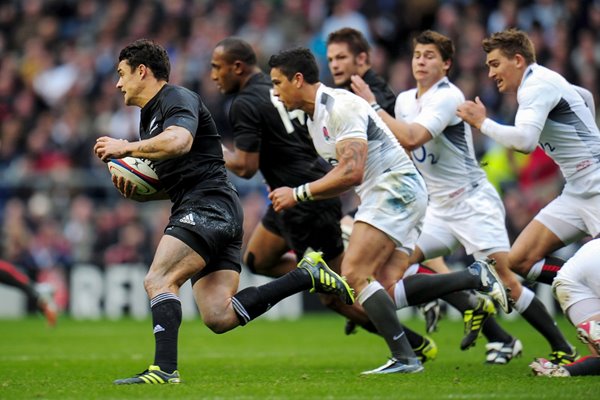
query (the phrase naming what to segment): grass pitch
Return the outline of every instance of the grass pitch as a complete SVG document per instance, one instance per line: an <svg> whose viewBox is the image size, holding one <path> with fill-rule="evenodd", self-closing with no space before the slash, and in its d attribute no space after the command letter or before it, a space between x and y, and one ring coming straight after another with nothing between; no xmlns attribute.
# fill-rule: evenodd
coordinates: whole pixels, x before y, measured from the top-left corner
<svg viewBox="0 0 600 400"><path fill-rule="evenodd" d="M223 335L212 334L199 320L185 320L180 331L179 368L184 383L177 385L152 385L116 386L111 383L114 379L130 376L145 369L153 360L154 347L150 321L77 321L61 319L57 328L48 329L41 318L0 321L0 399L338 399L531 399L596 398L600 392L600 379L596 377L555 378L533 377L527 365L535 356L547 356L549 349L545 341L521 319L500 322L506 329L521 339L524 345L524 355L505 366L483 365L485 340L481 337L476 347L463 352L458 349L462 334L462 323L443 319L440 324L440 330L432 335L440 349L437 360L425 364L425 373L409 375L359 376L361 371L377 367L386 361L387 353L383 340L362 330L350 337L343 334L344 319L332 313L318 313L305 316L298 321L277 321L259 320ZM581 354L587 354L585 347L576 340L573 328L563 319L559 319L559 324L571 342L577 345ZM410 319L406 325L423 332L424 322Z"/></svg>

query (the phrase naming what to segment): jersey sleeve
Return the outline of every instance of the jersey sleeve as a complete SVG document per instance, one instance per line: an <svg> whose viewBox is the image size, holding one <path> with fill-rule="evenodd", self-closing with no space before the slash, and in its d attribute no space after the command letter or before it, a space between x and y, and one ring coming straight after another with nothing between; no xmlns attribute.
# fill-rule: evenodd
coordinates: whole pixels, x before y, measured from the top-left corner
<svg viewBox="0 0 600 400"><path fill-rule="evenodd" d="M169 94L169 98L164 103L168 105L165 111L165 120L163 124L163 130L171 126L178 126L187 129L195 137L198 127L200 103L199 105L200 99L192 94L184 91L174 91Z"/></svg>
<svg viewBox="0 0 600 400"><path fill-rule="evenodd" d="M529 83L525 83L518 91L518 108L515 119L515 125L518 126L524 124L534 126L541 131L544 126L549 113L556 105L560 99L560 92L555 87L537 80Z"/></svg>
<svg viewBox="0 0 600 400"><path fill-rule="evenodd" d="M387 85L382 85L375 88L374 94L376 98L377 103L389 114L393 117L395 117L395 106L396 96Z"/></svg>
<svg viewBox="0 0 600 400"><path fill-rule="evenodd" d="M337 103L335 108L332 110L330 122L332 123L331 127L334 131L336 142L347 139L362 139L367 140L367 136L368 114L371 107L361 107L359 102L355 102L347 101L345 102Z"/></svg>
<svg viewBox="0 0 600 400"><path fill-rule="evenodd" d="M230 110L229 117L233 132L235 147L246 152L258 152L260 148L262 139L262 119L257 105L251 104L251 102L239 96L233 103Z"/></svg>
<svg viewBox="0 0 600 400"><path fill-rule="evenodd" d="M447 126L451 125L452 120L456 118L456 110L460 103L458 98L448 91L446 90L440 90L426 103L412 123L417 123L426 128L433 137L439 136Z"/></svg>

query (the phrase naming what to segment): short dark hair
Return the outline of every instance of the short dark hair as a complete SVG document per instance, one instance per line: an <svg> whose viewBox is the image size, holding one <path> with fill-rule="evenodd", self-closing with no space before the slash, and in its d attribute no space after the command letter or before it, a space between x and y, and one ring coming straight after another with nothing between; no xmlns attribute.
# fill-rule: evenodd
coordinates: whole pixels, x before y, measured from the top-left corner
<svg viewBox="0 0 600 400"><path fill-rule="evenodd" d="M215 47L223 47L223 55L227 62L231 64L237 61L241 61L248 65L253 66L257 64L257 57L255 51L249 43L238 37L228 37L217 43Z"/></svg>
<svg viewBox="0 0 600 400"><path fill-rule="evenodd" d="M355 29L346 27L332 32L328 35L327 42L327 46L333 43L346 43L350 51L355 57L363 52L367 54L367 63L371 62L369 54L371 48L365 36L359 31Z"/></svg>
<svg viewBox="0 0 600 400"><path fill-rule="evenodd" d="M489 53L497 48L505 56L512 59L517 54L521 54L528 65L536 62L536 57L534 45L526 33L520 30L512 28L504 31L495 33L482 41L483 50L487 53Z"/></svg>
<svg viewBox="0 0 600 400"><path fill-rule="evenodd" d="M269 62L269 66L272 68L277 68L291 81L296 73L300 72L304 76L304 80L309 84L313 84L319 82L319 69L315 58L309 49L302 47L298 47L296 48L282 51L270 57Z"/></svg>
<svg viewBox="0 0 600 400"><path fill-rule="evenodd" d="M170 73L170 63L168 55L166 51L163 47L151 40L147 39L138 39L122 49L119 55L119 62L126 60L132 69L136 68L140 65L144 65L150 69L158 80L163 80L168 82Z"/></svg>
<svg viewBox="0 0 600 400"><path fill-rule="evenodd" d="M453 42L450 38L442 34L435 31L429 30L425 30L416 36L413 40L413 51L417 44L432 44L436 46L441 55L443 61L453 61L454 54L455 50Z"/></svg>

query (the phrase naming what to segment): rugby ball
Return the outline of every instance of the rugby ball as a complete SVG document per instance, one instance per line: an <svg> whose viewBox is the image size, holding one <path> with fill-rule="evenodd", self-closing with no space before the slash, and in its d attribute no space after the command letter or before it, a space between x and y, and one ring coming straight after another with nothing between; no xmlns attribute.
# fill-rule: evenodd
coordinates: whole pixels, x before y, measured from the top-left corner
<svg viewBox="0 0 600 400"><path fill-rule="evenodd" d="M139 195L150 195L155 193L161 189L161 185L157 174L151 161L146 159L131 157L126 157L119 159L111 159L107 164L110 173L115 176L124 178L135 184L137 188L135 192Z"/></svg>

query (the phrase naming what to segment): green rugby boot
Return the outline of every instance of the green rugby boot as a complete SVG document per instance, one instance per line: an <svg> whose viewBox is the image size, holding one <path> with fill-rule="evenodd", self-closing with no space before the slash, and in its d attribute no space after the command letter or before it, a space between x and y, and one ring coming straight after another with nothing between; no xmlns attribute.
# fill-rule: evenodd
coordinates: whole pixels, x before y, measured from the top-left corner
<svg viewBox="0 0 600 400"><path fill-rule="evenodd" d="M298 263L298 267L307 271L311 277L313 285L311 293L315 292L336 295L340 297L346 304L350 305L354 303L354 291L346 282L343 278L329 268L323 259L321 252L312 251L305 254L301 261Z"/></svg>

